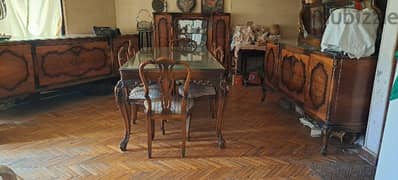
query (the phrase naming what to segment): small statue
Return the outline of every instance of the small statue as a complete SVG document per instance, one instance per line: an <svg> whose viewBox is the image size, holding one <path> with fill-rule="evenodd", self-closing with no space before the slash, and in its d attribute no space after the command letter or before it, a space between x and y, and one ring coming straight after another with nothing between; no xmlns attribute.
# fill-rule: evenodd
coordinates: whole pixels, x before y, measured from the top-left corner
<svg viewBox="0 0 398 180"><path fill-rule="evenodd" d="M268 37L268 41L275 42L279 42L280 38L281 38L280 33L281 33L280 26L281 25L275 24L270 27L270 31Z"/></svg>

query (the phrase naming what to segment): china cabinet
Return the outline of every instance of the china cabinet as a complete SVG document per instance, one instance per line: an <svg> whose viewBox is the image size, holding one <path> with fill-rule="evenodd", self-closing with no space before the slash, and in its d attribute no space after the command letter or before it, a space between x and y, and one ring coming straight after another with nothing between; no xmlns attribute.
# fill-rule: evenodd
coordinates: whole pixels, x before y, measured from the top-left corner
<svg viewBox="0 0 398 180"><path fill-rule="evenodd" d="M154 47L168 47L173 39L185 38L189 38L197 42L198 47L205 47L210 50L220 47L222 47L225 53L224 62L227 63L223 65L226 67L230 67L229 57L230 45L230 14L226 13L222 13L209 15L205 15L197 13L154 13Z"/></svg>

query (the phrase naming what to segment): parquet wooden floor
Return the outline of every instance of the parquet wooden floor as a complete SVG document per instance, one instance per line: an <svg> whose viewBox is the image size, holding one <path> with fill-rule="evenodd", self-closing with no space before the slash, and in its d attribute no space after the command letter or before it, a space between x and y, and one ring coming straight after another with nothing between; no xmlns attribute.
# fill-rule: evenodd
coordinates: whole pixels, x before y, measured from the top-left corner
<svg viewBox="0 0 398 180"><path fill-rule="evenodd" d="M282 109L278 104L279 95L270 93L265 104L259 102L260 88L237 89L233 88L230 94L230 98L225 115L224 128L224 134L227 144L224 150L217 149L214 129L215 121L209 118L207 103L197 103L192 122L192 141L187 144L187 158L180 159L180 122L170 122L166 124L166 136L162 136L158 127L153 147L153 159L147 159L146 137L145 124L142 113L139 117L138 124L133 126L133 131L127 152L123 153L119 150L119 145L122 135L122 128L121 117L115 106L113 96L107 96L88 97L81 95L71 95L66 97L47 100L37 103L26 105L0 113L0 165L6 165L15 170L18 175L25 179L304 179L321 179L311 164L336 164L349 162L359 166L366 165L356 155L344 154L334 144L330 148L330 155L326 157L320 156L320 138L310 138L308 129L299 124L296 114Z"/></svg>

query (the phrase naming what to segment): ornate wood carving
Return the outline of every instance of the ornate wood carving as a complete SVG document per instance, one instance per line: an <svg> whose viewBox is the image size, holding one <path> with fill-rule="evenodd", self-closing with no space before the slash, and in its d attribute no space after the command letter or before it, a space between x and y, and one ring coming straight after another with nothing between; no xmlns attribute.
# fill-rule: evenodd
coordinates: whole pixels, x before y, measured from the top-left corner
<svg viewBox="0 0 398 180"><path fill-rule="evenodd" d="M280 64L281 69L280 70L280 88L288 95L295 100L300 103L304 103L304 96L306 88L307 80L307 67L309 60L309 56L305 55L305 54L293 51L285 50L285 48L282 52L282 56Z"/></svg>
<svg viewBox="0 0 398 180"><path fill-rule="evenodd" d="M0 46L0 98L2 98L21 94L34 92L35 85L34 84L33 68L32 64L31 47L30 45L12 45L8 46Z"/></svg>
<svg viewBox="0 0 398 180"><path fill-rule="evenodd" d="M290 91L298 93L302 93L304 90L306 79L305 69L306 67L305 63L302 60L298 59L294 56L285 56L282 61L281 70L282 70L281 75L282 82L285 87Z"/></svg>
<svg viewBox="0 0 398 180"><path fill-rule="evenodd" d="M266 59L266 77L269 83L273 81L276 70L276 59L275 54L273 49L268 49Z"/></svg>
<svg viewBox="0 0 398 180"><path fill-rule="evenodd" d="M40 85L45 86L73 81L77 81L82 79L93 78L112 74L112 65L110 56L110 50L106 42L76 42L75 44L69 45L37 46L37 62L39 74Z"/></svg>
<svg viewBox="0 0 398 180"><path fill-rule="evenodd" d="M138 43L138 36L134 35L126 35L124 36L120 36L113 40L113 63L114 69L113 67L114 72L112 72L116 75L119 75L119 71L118 54L120 48L124 47L127 51L130 50L130 51L133 50L137 51L139 50ZM131 41L131 48L129 42L129 41Z"/></svg>
<svg viewBox="0 0 398 180"><path fill-rule="evenodd" d="M307 74L309 78L307 89L305 93L305 107L306 111L310 113L315 117L324 120L328 118L329 109L329 105L331 102L330 96L330 92L332 92L332 84L331 86L333 75L333 69L335 60L326 56L312 54Z"/></svg>
<svg viewBox="0 0 398 180"><path fill-rule="evenodd" d="M167 15L155 15L155 46L158 47L168 47L172 36L172 35L171 16Z"/></svg>
<svg viewBox="0 0 398 180"><path fill-rule="evenodd" d="M13 91L19 86L28 80L29 74L29 68L27 59L23 56L19 55L12 51L8 50L3 50L5 51L0 51L0 66L2 67L0 73L2 77L0 81L0 89L2 89L8 91ZM13 79L10 82L9 79Z"/></svg>
<svg viewBox="0 0 398 180"><path fill-rule="evenodd" d="M107 53L105 49L97 48L88 49L80 46L75 46L65 51L51 51L41 56L41 64L40 64L42 71L45 76L52 77L68 76L73 77L79 77L83 76L89 72L99 70L107 67ZM59 62L61 57L62 57L63 62ZM55 69L54 67L59 67Z"/></svg>
<svg viewBox="0 0 398 180"><path fill-rule="evenodd" d="M323 105L325 104L326 100L326 96L329 79L328 74L323 64L319 63L311 70L311 71L309 87L309 95L313 108L318 109Z"/></svg>
<svg viewBox="0 0 398 180"><path fill-rule="evenodd" d="M222 47L225 47L226 42L224 41L227 39L226 36L226 27L227 27L226 23L224 19L218 19L217 21L216 19L215 26L213 32L214 41L213 45L215 42L215 47L212 48Z"/></svg>

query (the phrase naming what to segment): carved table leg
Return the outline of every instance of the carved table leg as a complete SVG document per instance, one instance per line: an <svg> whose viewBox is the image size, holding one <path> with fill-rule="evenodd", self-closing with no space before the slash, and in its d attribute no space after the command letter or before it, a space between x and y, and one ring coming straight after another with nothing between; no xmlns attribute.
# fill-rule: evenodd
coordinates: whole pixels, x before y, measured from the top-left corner
<svg viewBox="0 0 398 180"><path fill-rule="evenodd" d="M322 144L321 153L322 155L326 155L327 153L328 144L331 130L329 126L328 128L328 125L323 125L322 130Z"/></svg>
<svg viewBox="0 0 398 180"><path fill-rule="evenodd" d="M128 102L128 90L124 85L123 81L119 81L115 87L114 92L117 105L121 113L123 118L124 130L124 137L121 142L120 144L120 148L122 151L126 151L127 145L128 144L131 131L131 111L130 106Z"/></svg>
<svg viewBox="0 0 398 180"><path fill-rule="evenodd" d="M225 141L222 134L223 116L226 102L227 88L227 84L225 80L222 80L220 83L220 87L218 88L217 95L217 109L216 120L217 118L216 126L216 130L218 141L218 145L221 149L225 147Z"/></svg>

